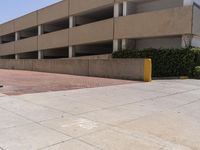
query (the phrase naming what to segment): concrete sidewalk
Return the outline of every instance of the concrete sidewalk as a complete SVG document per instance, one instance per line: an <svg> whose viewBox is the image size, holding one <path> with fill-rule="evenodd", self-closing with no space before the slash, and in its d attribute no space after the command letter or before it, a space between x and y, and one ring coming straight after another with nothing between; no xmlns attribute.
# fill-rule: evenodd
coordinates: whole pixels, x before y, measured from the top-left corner
<svg viewBox="0 0 200 150"><path fill-rule="evenodd" d="M0 149L7 150L200 150L200 80L163 80L161 81L154 81L150 83L137 83L87 89L82 89L67 91L50 92L15 96L6 96L2 95L0 98Z"/></svg>

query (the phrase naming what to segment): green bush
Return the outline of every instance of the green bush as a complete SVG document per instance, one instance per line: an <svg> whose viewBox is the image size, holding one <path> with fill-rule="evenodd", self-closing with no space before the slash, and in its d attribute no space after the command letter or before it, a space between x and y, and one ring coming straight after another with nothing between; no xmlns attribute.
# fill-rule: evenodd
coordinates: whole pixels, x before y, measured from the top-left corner
<svg viewBox="0 0 200 150"><path fill-rule="evenodd" d="M191 76L193 75L193 71L195 67L198 64L200 64L200 49L196 48L175 49L156 49L150 48L152 49L136 50L128 50L120 51L113 53L113 58L151 58L152 60L153 73L153 77L164 77L183 76Z"/></svg>
<svg viewBox="0 0 200 150"><path fill-rule="evenodd" d="M196 79L200 79L200 66L196 66L198 67L195 67L194 72L194 76Z"/></svg>
<svg viewBox="0 0 200 150"><path fill-rule="evenodd" d="M195 57L195 62L196 66L200 66L200 48L193 48L190 50L194 53Z"/></svg>

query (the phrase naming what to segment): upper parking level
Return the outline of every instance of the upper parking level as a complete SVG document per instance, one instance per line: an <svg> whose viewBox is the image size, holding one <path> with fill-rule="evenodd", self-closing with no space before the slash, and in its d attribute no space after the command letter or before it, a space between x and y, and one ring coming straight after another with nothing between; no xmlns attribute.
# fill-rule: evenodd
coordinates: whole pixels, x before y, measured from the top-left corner
<svg viewBox="0 0 200 150"><path fill-rule="evenodd" d="M189 4L191 0L127 0L127 10L124 12L122 3L126 0L65 0L36 11L0 25L0 36L5 35L35 27L42 24L51 24L51 22L55 22L61 20L66 19L66 25L69 20L69 16L73 16L75 21L78 22L77 25L82 25L111 18L115 17L113 13L114 4L120 3L119 9L120 13L119 16L121 16L125 13L128 15L139 13L145 13L143 12L153 11L170 8L177 7ZM195 0L196 3L200 0Z"/></svg>

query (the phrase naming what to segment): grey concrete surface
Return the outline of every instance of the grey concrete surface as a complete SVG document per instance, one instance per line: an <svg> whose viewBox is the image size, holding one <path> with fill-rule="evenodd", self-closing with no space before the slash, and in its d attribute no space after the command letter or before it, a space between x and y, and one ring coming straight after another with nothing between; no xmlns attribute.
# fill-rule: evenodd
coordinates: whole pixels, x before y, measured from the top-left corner
<svg viewBox="0 0 200 150"><path fill-rule="evenodd" d="M27 59L17 59L19 60L11 59L1 59L0 62L0 68L3 69L9 69L24 70L35 71L53 73L58 73L76 75L86 76L97 77L123 79L135 80L139 80L144 81L145 71L144 63L145 59L91 59L87 58L89 59L67 59L55 60L48 59L50 60L44 59L45 60ZM151 71L150 68L149 71Z"/></svg>
<svg viewBox="0 0 200 150"><path fill-rule="evenodd" d="M200 150L200 80L157 80L150 83L137 83L96 88L41 93L12 96L0 95L0 149L5 150Z"/></svg>

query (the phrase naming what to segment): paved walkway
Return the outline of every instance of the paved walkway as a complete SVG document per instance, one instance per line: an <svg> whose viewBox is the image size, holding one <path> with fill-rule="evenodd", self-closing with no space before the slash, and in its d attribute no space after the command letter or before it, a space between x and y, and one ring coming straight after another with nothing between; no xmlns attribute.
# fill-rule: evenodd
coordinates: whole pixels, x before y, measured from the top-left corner
<svg viewBox="0 0 200 150"><path fill-rule="evenodd" d="M97 88L52 92L14 96L0 96L0 149L11 150L200 150L200 81L196 80L172 80L166 81L162 81L154 81L150 83L138 83L114 86L101 87Z"/></svg>
<svg viewBox="0 0 200 150"><path fill-rule="evenodd" d="M99 87L111 85L117 85L130 83L134 83L133 81L119 80L102 78L88 77L69 75L64 74L44 73L38 72L24 71L10 70L6 70L0 69L0 85L4 85L4 88L0 88L0 93L3 93L9 95L15 95L33 93L52 91L68 90L86 88Z"/></svg>

